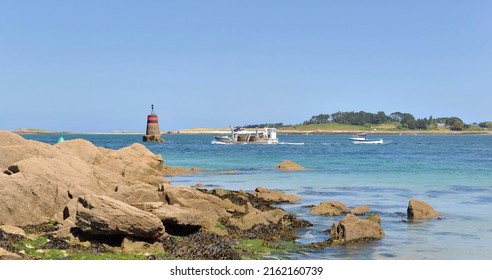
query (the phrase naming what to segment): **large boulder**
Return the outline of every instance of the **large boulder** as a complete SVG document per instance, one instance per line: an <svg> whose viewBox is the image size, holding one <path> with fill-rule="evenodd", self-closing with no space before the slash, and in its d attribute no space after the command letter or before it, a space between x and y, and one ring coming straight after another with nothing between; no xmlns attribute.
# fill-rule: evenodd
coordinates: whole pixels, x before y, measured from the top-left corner
<svg viewBox="0 0 492 280"><path fill-rule="evenodd" d="M429 219L439 217L440 213L438 211L434 210L432 206L425 202L420 200L415 199L411 199L409 202L407 210L407 217L409 221L422 220Z"/></svg>
<svg viewBox="0 0 492 280"><path fill-rule="evenodd" d="M103 193L110 190L99 183L95 177L94 172L86 163L63 156L58 156L54 158L41 158L31 157L17 162L8 168L17 172L9 175L3 174L0 178L0 223L9 224L20 226L39 224L47 222L52 218L54 214L60 212L70 200L70 199L79 195L96 192Z"/></svg>
<svg viewBox="0 0 492 280"><path fill-rule="evenodd" d="M204 193L196 189L185 186L167 188L165 193L166 197L166 201L171 205L178 206L185 209L192 209L199 212L203 218L203 230L221 235L228 234L223 228L216 226L221 218L229 218L232 214L226 210L223 200L216 196Z"/></svg>
<svg viewBox="0 0 492 280"><path fill-rule="evenodd" d="M163 184L167 184L168 183L163 177L164 164L161 155L155 155L141 144L136 143L128 147L113 151L111 150L105 154L105 156L100 158L96 164L96 165L120 175L130 182L135 181L147 183L157 187Z"/></svg>
<svg viewBox="0 0 492 280"><path fill-rule="evenodd" d="M277 192L261 187L257 187L255 190L254 195L267 201L274 203L296 203L301 201L300 197L294 194L286 194L282 192Z"/></svg>
<svg viewBox="0 0 492 280"><path fill-rule="evenodd" d="M74 213L76 205L69 202L80 196L91 194L105 195L128 203L151 202L164 201L163 191L169 184L163 177L164 164L160 155L155 155L139 143L116 151L95 146L88 141L80 139L69 140L53 145L25 139L18 135L10 132L0 131L0 224L10 224L18 226L34 225L48 222L54 217L59 222ZM63 215L58 214L63 211Z"/></svg>
<svg viewBox="0 0 492 280"><path fill-rule="evenodd" d="M76 226L86 233L92 235L120 235L154 239L164 235L164 227L160 219L154 215L122 202L106 196L94 195L86 195L88 196L79 197L78 201L76 217Z"/></svg>
<svg viewBox="0 0 492 280"><path fill-rule="evenodd" d="M333 223L330 233L331 237L331 241L332 245L337 245L362 241L381 239L384 237L384 232L381 226L377 222L370 220L366 220L360 219L356 216L352 214L348 214L339 222Z"/></svg>
<svg viewBox="0 0 492 280"><path fill-rule="evenodd" d="M27 140L16 134L11 132L4 131L0 131L0 172L4 172L8 167L18 161L23 159L34 158L52 158L59 155L59 151L51 145L31 140Z"/></svg>
<svg viewBox="0 0 492 280"><path fill-rule="evenodd" d="M310 213L318 215L329 216L338 216L347 211L348 210L346 205L340 202L336 201L327 201L319 204L320 205L315 206L310 209Z"/></svg>

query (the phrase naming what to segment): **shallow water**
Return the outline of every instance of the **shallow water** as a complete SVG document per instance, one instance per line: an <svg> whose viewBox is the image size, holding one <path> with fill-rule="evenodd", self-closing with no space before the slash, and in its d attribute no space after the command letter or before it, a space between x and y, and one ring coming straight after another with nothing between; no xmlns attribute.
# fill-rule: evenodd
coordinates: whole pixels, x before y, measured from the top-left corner
<svg viewBox="0 0 492 280"><path fill-rule="evenodd" d="M325 240L329 237L322 233L341 217L323 217L310 215L304 205L316 204L329 200L341 201L349 207L367 205L381 216L385 236L382 240L362 245L342 246L304 252L303 254L275 257L295 259L405 259L409 260L432 259L444 260L455 259L492 259L492 135L380 135L386 143L381 145L354 145L348 139L349 135L279 135L280 145L211 145L213 135L164 135L166 143L141 143L141 135L75 135L65 134L64 139L81 138L89 140L96 145L114 149L122 148L136 142L144 144L155 153L162 154L165 162L174 167L199 168L203 171L195 175L170 178L174 185L190 185L201 183L211 188L240 189L250 191L259 186L297 194L304 200L299 204L280 206L288 211L312 222L314 226L301 231L297 241L304 244ZM441 213L442 220L409 223L404 222L408 201L413 197L426 201ZM308 169L304 171L292 172L277 171L273 167L285 160L293 160ZM59 135L22 135L27 138L55 144Z"/></svg>

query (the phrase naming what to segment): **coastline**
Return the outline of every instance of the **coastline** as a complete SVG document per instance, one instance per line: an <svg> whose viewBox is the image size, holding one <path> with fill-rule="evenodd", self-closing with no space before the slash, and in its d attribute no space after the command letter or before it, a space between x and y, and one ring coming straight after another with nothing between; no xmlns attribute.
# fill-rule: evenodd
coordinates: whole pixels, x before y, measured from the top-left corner
<svg viewBox="0 0 492 280"><path fill-rule="evenodd" d="M293 135L297 134L304 135L326 135L349 134L362 133L382 135L461 135L491 135L492 131L485 130L477 131L454 131L446 129L438 130L359 130L334 130L312 129L286 129L278 128L276 132L280 135ZM65 134L69 135L71 134L116 135L145 135L145 132L122 132L118 131L108 132L59 132L43 130L22 130L11 130L11 132L18 134ZM230 128L186 128L188 129L171 130L161 133L161 135L170 134L199 135L202 134L230 134Z"/></svg>
<svg viewBox="0 0 492 280"><path fill-rule="evenodd" d="M417 135L421 134L432 135L467 135L472 134L474 135L479 134L488 135L492 134L492 131L462 131L440 130L370 130L324 130L320 129L310 130L284 129L280 128L276 130L279 135L297 134L308 135L326 135L346 134L365 133L369 134L406 135ZM188 134L192 135L199 134L229 134L231 129L223 128L224 129L216 128L192 128L190 129L186 129L171 131L168 132L168 134Z"/></svg>

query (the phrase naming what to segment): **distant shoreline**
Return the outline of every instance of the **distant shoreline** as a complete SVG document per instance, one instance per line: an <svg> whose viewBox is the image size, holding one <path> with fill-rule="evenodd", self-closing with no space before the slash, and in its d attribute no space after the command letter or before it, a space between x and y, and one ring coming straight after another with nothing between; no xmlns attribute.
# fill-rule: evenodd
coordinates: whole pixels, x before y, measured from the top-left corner
<svg viewBox="0 0 492 280"><path fill-rule="evenodd" d="M327 135L346 134L365 133L369 134L406 135L416 135L420 134L433 135L461 135L480 134L487 135L492 134L492 131L462 131L440 130L328 130L318 129L308 130L286 129L278 128L276 132L280 135L298 134L301 135ZM187 129L171 131L168 133L173 134L230 134L230 129L225 128L221 129L217 128L193 128L191 129Z"/></svg>
<svg viewBox="0 0 492 280"><path fill-rule="evenodd" d="M492 134L492 131L482 130L484 131L462 131L440 130L325 130L321 129L307 130L295 130L278 128L278 135L326 135L349 134L362 133L384 135L424 135L488 135ZM71 135L82 134L105 135L145 135L145 132L122 132L118 131L110 132L55 132L43 130L12 130L10 131L19 134L62 134ZM230 134L230 128L192 128L190 129L172 130L160 133L163 135L170 134L196 135L205 134Z"/></svg>

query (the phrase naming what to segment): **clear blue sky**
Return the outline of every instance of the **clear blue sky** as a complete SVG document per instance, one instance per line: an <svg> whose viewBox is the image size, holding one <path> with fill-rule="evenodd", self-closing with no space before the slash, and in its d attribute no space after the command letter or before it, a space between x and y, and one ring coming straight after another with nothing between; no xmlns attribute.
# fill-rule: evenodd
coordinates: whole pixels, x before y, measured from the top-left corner
<svg viewBox="0 0 492 280"><path fill-rule="evenodd" d="M177 1L42 1L0 0L0 129L41 128L57 131L106 132L115 130L144 131L150 104L154 104L162 131L195 127L223 127L255 123L278 122L298 124L316 114L340 111L394 112L398 111L412 113L416 118L460 116L466 123L492 121L492 1L417 0L411 1L352 1L348 0L330 1L287 0L271 1Z"/></svg>

